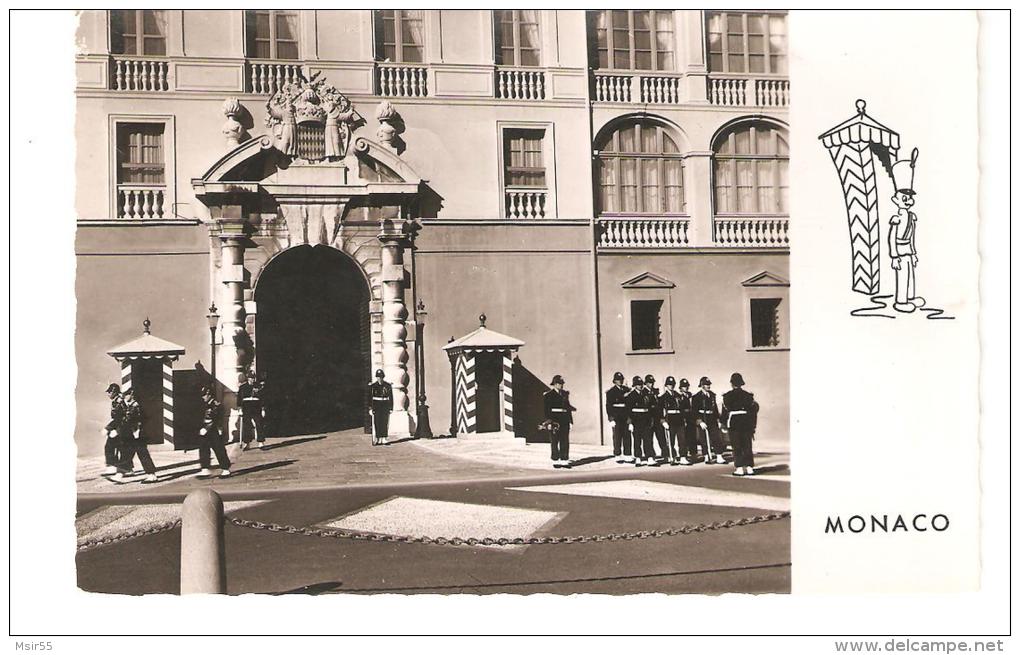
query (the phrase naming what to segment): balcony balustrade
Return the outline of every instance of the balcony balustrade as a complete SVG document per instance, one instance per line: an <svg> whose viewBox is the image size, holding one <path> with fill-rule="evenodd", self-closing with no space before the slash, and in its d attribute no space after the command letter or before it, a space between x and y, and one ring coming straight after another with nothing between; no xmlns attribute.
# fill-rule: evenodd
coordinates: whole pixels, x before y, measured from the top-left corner
<svg viewBox="0 0 1020 655"><path fill-rule="evenodd" d="M497 98L511 100L541 100L545 99L546 86L545 81L545 73L542 69L498 67L496 71L496 79L495 90Z"/></svg>
<svg viewBox="0 0 1020 655"><path fill-rule="evenodd" d="M708 100L710 104L721 106L785 107L789 106L789 80L782 78L764 78L729 76L713 76L708 79Z"/></svg>
<svg viewBox="0 0 1020 655"><path fill-rule="evenodd" d="M246 64L245 81L247 93L262 95L271 95L288 83L297 82L305 73L301 64L293 63L285 63L278 60L248 60Z"/></svg>
<svg viewBox="0 0 1020 655"><path fill-rule="evenodd" d="M688 235L689 219L685 217L605 217L598 219L597 242L599 248L681 248L689 245Z"/></svg>
<svg viewBox="0 0 1020 655"><path fill-rule="evenodd" d="M785 217L768 218L758 217L715 217L713 224L713 244L722 247L728 247L789 248L789 219Z"/></svg>
<svg viewBox="0 0 1020 655"><path fill-rule="evenodd" d="M428 71L425 66L397 63L377 62L377 78L379 95L390 97L428 97Z"/></svg>
<svg viewBox="0 0 1020 655"><path fill-rule="evenodd" d="M141 58L116 55L111 60L110 86L113 91L125 91L165 92L170 90L169 61L162 59Z"/></svg>
<svg viewBox="0 0 1020 655"><path fill-rule="evenodd" d="M505 194L505 216L510 219L540 219L546 217L546 204L548 192L544 189L518 189L506 189Z"/></svg>
<svg viewBox="0 0 1020 655"><path fill-rule="evenodd" d="M166 190L164 186L156 185L120 184L117 188L117 217L126 219L139 220L165 219L164 211L166 199Z"/></svg>

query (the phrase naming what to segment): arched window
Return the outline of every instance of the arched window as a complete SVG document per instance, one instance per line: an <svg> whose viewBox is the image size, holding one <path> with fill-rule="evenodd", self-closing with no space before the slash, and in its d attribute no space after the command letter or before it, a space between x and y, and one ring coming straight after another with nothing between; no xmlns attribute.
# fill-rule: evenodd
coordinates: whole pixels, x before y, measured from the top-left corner
<svg viewBox="0 0 1020 655"><path fill-rule="evenodd" d="M600 148L596 165L599 188L599 213L662 214L682 214L686 212L683 183L683 159L676 140L666 128L654 122L646 120L636 120L625 123L605 139Z"/></svg>
<svg viewBox="0 0 1020 655"><path fill-rule="evenodd" d="M713 178L716 214L785 214L789 212L788 198L789 176L789 150L786 131L775 125L759 121L741 122L719 135L714 142L714 157Z"/></svg>

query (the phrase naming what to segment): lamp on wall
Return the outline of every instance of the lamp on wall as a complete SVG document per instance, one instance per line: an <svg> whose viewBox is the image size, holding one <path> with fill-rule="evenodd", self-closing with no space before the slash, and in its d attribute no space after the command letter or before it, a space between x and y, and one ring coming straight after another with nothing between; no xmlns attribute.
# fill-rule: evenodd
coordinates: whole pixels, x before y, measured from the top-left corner
<svg viewBox="0 0 1020 655"><path fill-rule="evenodd" d="M427 314L425 303L420 298L415 308L416 318L416 368L417 382L416 386L418 394L417 403L417 418L415 434L415 438L433 438L433 434L430 424L425 387L425 370L424 331L425 327L424 318Z"/></svg>
<svg viewBox="0 0 1020 655"><path fill-rule="evenodd" d="M217 386L216 377L216 332L218 325L219 317L214 301L209 308L206 316L210 333L210 357L211 355L210 365L211 383L215 395Z"/></svg>

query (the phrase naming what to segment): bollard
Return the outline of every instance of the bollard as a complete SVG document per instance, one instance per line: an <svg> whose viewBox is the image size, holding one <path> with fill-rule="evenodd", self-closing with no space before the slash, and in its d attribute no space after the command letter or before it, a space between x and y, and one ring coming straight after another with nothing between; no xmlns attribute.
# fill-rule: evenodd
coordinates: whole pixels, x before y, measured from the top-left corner
<svg viewBox="0 0 1020 655"><path fill-rule="evenodd" d="M183 504L182 512L180 594L205 593L226 594L225 554L224 549L224 509L221 497L212 489L199 489L188 494Z"/></svg>

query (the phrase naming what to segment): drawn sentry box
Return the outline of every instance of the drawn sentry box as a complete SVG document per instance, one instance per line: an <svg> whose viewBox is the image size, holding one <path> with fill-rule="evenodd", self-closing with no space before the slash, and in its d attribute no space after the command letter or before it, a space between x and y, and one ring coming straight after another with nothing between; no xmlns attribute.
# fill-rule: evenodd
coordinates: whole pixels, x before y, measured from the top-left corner
<svg viewBox="0 0 1020 655"><path fill-rule="evenodd" d="M513 358L517 351L526 342L485 328L486 317L483 313L479 318L480 326L469 334L448 343L444 348L451 360L454 379L452 404L455 418L455 425L457 433L503 432L514 435Z"/></svg>
<svg viewBox="0 0 1020 655"><path fill-rule="evenodd" d="M891 163L895 158L900 145L900 136L865 113L866 104L864 100L856 100L857 115L832 128L819 137L831 156L841 182L845 200L851 245L852 289L858 293L877 294L880 286L880 237L877 190L874 161L876 155L891 176Z"/></svg>
<svg viewBox="0 0 1020 655"><path fill-rule="evenodd" d="M117 360L121 368L121 391L132 389L142 411L141 438L149 444L172 444L174 440L174 407L173 362L186 353L184 347L154 336L150 332L150 322L147 318L143 323L144 331L141 336L110 350L108 354Z"/></svg>

